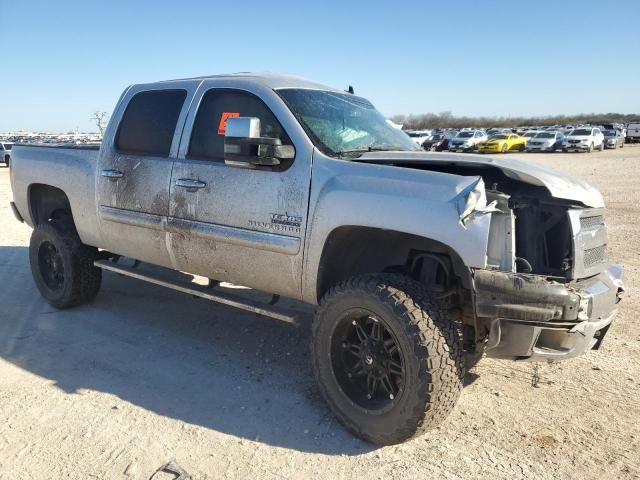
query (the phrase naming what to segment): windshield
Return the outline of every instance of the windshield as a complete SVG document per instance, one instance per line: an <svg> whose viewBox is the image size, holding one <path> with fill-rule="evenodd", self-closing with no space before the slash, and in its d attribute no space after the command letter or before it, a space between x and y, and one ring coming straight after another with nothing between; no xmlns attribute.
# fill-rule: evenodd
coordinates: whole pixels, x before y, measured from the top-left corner
<svg viewBox="0 0 640 480"><path fill-rule="evenodd" d="M12 143L3 143L4 146L6 150L11 150L13 145Z"/></svg>
<svg viewBox="0 0 640 480"><path fill-rule="evenodd" d="M536 132L526 132L522 135L525 137L533 137L538 133Z"/></svg>
<svg viewBox="0 0 640 480"><path fill-rule="evenodd" d="M430 138L430 140L440 140L446 137L442 134L435 134L437 135L432 135Z"/></svg>
<svg viewBox="0 0 640 480"><path fill-rule="evenodd" d="M281 89L276 92L281 96L317 147L326 154L334 156L347 156L374 150L397 151L423 151L409 137L406 133L389 125L383 115L379 113L369 101L351 94L317 90L299 89Z"/></svg>
<svg viewBox="0 0 640 480"><path fill-rule="evenodd" d="M592 132L591 129L576 129L571 132L571 136L590 136Z"/></svg>
<svg viewBox="0 0 640 480"><path fill-rule="evenodd" d="M535 138L551 139L555 138L555 133L547 132L542 132L535 135Z"/></svg>
<svg viewBox="0 0 640 480"><path fill-rule="evenodd" d="M616 136L616 131L614 130L606 130L604 133L605 136Z"/></svg>
<svg viewBox="0 0 640 480"><path fill-rule="evenodd" d="M475 132L468 131L464 131L466 132L460 132L458 135L459 138L469 138L473 137L474 133Z"/></svg>
<svg viewBox="0 0 640 480"><path fill-rule="evenodd" d="M505 139L509 138L508 137L507 135L503 134L495 134L490 137L490 140Z"/></svg>

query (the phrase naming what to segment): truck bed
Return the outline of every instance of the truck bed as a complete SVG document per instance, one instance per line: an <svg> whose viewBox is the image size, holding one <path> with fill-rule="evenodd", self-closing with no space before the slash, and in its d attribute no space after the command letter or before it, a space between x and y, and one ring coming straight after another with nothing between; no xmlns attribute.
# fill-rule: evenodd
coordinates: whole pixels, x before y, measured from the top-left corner
<svg viewBox="0 0 640 480"><path fill-rule="evenodd" d="M89 245L98 245L100 232L96 216L95 183L95 169L100 147L99 145L38 144L17 144L13 146L10 178L16 206L27 224L34 226L28 200L34 185L40 184L58 188L66 194L70 203L79 235L83 242Z"/></svg>

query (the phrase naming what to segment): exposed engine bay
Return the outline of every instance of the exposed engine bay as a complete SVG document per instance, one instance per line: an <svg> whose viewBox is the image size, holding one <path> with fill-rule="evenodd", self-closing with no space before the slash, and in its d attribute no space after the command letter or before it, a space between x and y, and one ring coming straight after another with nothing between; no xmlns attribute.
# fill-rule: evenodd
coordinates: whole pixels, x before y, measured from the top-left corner
<svg viewBox="0 0 640 480"><path fill-rule="evenodd" d="M430 162L426 163L392 161L395 166L467 176L478 176L483 179L487 203L493 203L489 247L487 254L488 267L500 270L553 277L559 281L574 279L582 268L575 269L574 234L569 211L583 212L586 206L574 201L554 198L545 187L528 184L507 176L500 168L489 165L462 165L455 163L442 163Z"/></svg>

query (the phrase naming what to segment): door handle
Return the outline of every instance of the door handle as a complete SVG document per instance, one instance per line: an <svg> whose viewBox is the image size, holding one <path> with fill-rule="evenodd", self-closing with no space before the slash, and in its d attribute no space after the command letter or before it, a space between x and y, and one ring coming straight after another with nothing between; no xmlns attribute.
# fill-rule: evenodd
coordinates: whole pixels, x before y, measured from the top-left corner
<svg viewBox="0 0 640 480"><path fill-rule="evenodd" d="M179 179L175 181L175 185L179 187L181 187L189 189L200 189L206 187L207 185L206 183L199 180L193 179Z"/></svg>
<svg viewBox="0 0 640 480"><path fill-rule="evenodd" d="M116 170L102 170L101 172L101 176L104 177L111 179L116 179L124 177L124 173L120 171Z"/></svg>

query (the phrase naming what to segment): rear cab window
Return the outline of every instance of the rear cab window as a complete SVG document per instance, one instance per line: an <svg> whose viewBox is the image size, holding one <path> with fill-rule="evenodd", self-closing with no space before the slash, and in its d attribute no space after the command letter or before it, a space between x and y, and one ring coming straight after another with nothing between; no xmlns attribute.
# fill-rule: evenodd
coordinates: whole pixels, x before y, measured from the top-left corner
<svg viewBox="0 0 640 480"><path fill-rule="evenodd" d="M177 122L187 94L186 90L178 89L160 90L145 91L135 94L130 100L124 113L116 134L115 147L120 152L141 155L168 157L176 128Z"/></svg>
<svg viewBox="0 0 640 480"><path fill-rule="evenodd" d="M240 90L221 88L214 88L207 91L203 96L197 111L193 126L187 154L188 159L224 161L224 142L227 119L235 117L256 117L260 119L261 137L279 138L283 145L292 145L291 140L271 110L263 101L253 94ZM282 169L288 167L286 163L278 167Z"/></svg>

